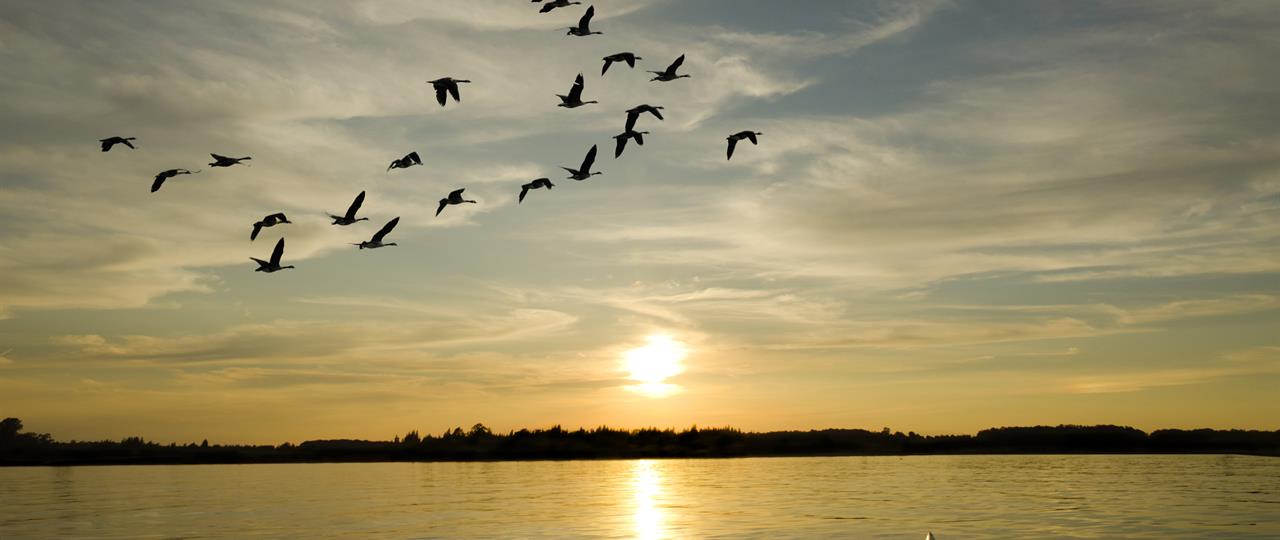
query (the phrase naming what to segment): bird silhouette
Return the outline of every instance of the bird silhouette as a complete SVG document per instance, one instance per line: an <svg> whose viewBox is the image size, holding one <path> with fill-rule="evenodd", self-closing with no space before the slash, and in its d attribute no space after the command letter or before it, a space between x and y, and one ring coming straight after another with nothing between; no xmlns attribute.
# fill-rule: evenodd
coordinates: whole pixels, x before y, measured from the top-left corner
<svg viewBox="0 0 1280 540"><path fill-rule="evenodd" d="M136 148L128 141L136 140L136 137L124 137L115 136L100 140L102 152L108 152L115 144L123 144L132 149Z"/></svg>
<svg viewBox="0 0 1280 540"><path fill-rule="evenodd" d="M332 225L340 225L344 226L356 223L357 221L368 220L368 218L354 218L360 208L365 198L365 191L357 195L343 216L328 214L334 220Z"/></svg>
<svg viewBox="0 0 1280 540"><path fill-rule="evenodd" d="M736 133L726 138L728 142L727 159L731 159L738 141L745 139L749 140L754 145L758 144L756 137L764 133L747 130Z"/></svg>
<svg viewBox="0 0 1280 540"><path fill-rule="evenodd" d="M358 246L360 250L367 249L374 249L389 246L396 246L396 243L382 243L383 238L394 229L399 220L399 216L387 222L369 241L364 241L357 244L351 244Z"/></svg>
<svg viewBox="0 0 1280 540"><path fill-rule="evenodd" d="M577 5L581 3L576 1L558 0L554 0L545 4L544 3L539 13L547 13L557 8L567 7L571 5ZM542 0L532 0L535 2L539 2Z"/></svg>
<svg viewBox="0 0 1280 540"><path fill-rule="evenodd" d="M243 161L252 159L251 157L233 158L212 153L210 154L215 161L207 165L213 167L228 167L239 164Z"/></svg>
<svg viewBox="0 0 1280 540"><path fill-rule="evenodd" d="M570 90L568 95L556 95L562 100L558 107L575 108L592 103L599 103L596 101L582 101L581 97L584 87L584 79L581 73L577 75L573 85Z"/></svg>
<svg viewBox="0 0 1280 540"><path fill-rule="evenodd" d="M439 205L435 214L438 217L446 206L467 203L478 203L474 200L466 200L462 198L462 194L465 190L465 188L461 188L451 192L447 197L439 200Z"/></svg>
<svg viewBox="0 0 1280 540"><path fill-rule="evenodd" d="M410 153L399 159L393 160L388 167L387 171L394 169L402 169L417 165L421 165L423 164L417 152L410 152Z"/></svg>
<svg viewBox="0 0 1280 540"><path fill-rule="evenodd" d="M664 81L662 82L677 80L675 79L690 77L690 75L677 75L677 71L684 61L686 56L682 54L671 64L663 71L648 71L656 75L651 81Z"/></svg>
<svg viewBox="0 0 1280 540"><path fill-rule="evenodd" d="M529 190L541 188L552 189L555 185L547 178L539 178L522 185L522 188L518 198L518 204L522 202L526 196Z"/></svg>
<svg viewBox="0 0 1280 540"><path fill-rule="evenodd" d="M627 110L627 115L625 131L632 131L639 116L643 113L648 112L660 120L665 120L659 111L665 107L659 106L653 106L646 104L642 104Z"/></svg>
<svg viewBox="0 0 1280 540"><path fill-rule="evenodd" d="M593 145L586 155L579 169L574 169L566 167L560 167L570 173L569 178L580 181L588 179L594 175L602 174L602 172L591 172L590 170L595 160L597 152L597 146Z"/></svg>
<svg viewBox="0 0 1280 540"><path fill-rule="evenodd" d="M629 130L621 134L613 136L616 140L615 155L615 159L619 157L622 154L628 139L635 139L637 144L643 146L644 142L643 135L650 133L646 131L640 132Z"/></svg>
<svg viewBox="0 0 1280 540"><path fill-rule="evenodd" d="M566 35L578 36L583 37L595 34L602 34L602 32L594 31L596 32L591 31L589 26L591 18L595 15L594 6L589 6L585 13L580 19L577 26L569 27Z"/></svg>
<svg viewBox="0 0 1280 540"><path fill-rule="evenodd" d="M602 77L614 62L626 62L630 68L634 68L636 61L642 59L642 57L635 56L635 54L630 52L622 52L607 56L602 58L604 62L601 73Z"/></svg>
<svg viewBox="0 0 1280 540"><path fill-rule="evenodd" d="M272 227L278 224L282 224L293 223L288 220L284 213L275 213L264 217L263 219L254 223L251 235L251 241L254 241L259 234L262 228L268 227Z"/></svg>
<svg viewBox="0 0 1280 540"><path fill-rule="evenodd" d="M460 97L458 83L470 83L470 80L454 79L450 77L439 78L428 82L433 85L438 103L443 107L446 103L448 95L451 95L455 102L460 102Z"/></svg>
<svg viewBox="0 0 1280 540"><path fill-rule="evenodd" d="M153 193L159 190L165 181L178 175L189 174L194 174L201 171L192 171L185 169L170 169L160 172L155 177L151 189Z"/></svg>
<svg viewBox="0 0 1280 540"><path fill-rule="evenodd" d="M255 269L255 272L260 272L271 273L285 269L291 269L295 267L291 265L285 266L280 265L281 260L284 249L285 242L284 238L280 238L276 244L269 261L250 257L250 259L258 263L259 267Z"/></svg>

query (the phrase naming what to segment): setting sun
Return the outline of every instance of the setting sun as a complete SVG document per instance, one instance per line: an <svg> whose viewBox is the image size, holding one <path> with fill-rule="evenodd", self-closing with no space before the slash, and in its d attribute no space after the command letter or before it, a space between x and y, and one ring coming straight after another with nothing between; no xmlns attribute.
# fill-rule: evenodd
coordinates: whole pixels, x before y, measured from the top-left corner
<svg viewBox="0 0 1280 540"><path fill-rule="evenodd" d="M689 352L684 344L666 335L648 336L646 345L629 350L624 353L623 362L629 378L640 383L628 388L653 397L669 395L677 390L677 386L664 383L667 379L684 372L683 360Z"/></svg>

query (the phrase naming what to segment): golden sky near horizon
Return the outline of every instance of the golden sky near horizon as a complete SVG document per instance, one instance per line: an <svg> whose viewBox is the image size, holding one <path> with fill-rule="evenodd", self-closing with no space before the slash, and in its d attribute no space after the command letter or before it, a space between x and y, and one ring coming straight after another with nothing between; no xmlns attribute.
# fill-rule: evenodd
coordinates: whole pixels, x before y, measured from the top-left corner
<svg viewBox="0 0 1280 540"><path fill-rule="evenodd" d="M1141 427L1280 428L1280 109L1280 13L1271 2L807 2L645 0L596 2L595 37L564 36L584 5L539 15L537 3L501 0L450 2L281 0L265 2L0 3L0 413L63 440L144 436L159 441L279 442L332 437L389 438L414 428L431 433L482 422L499 432L524 427L731 425L750 430L849 427L955 434L1003 424L1113 423ZM626 109L641 103L662 105L665 119L640 118L646 144L612 157ZM351 246L397 215L396 247L363 252ZM282 235L291 270L261 275L248 257L264 258ZM427 79L466 78L460 102L438 107ZM594 104L569 111L555 105L579 72ZM363 190L366 222L335 228L323 214L341 212ZM581 183L562 177L596 143L600 175ZM687 80L651 83L645 69L660 70L682 53ZM725 161L725 136L748 128L764 134ZM176 167L204 170L148 193L155 172ZM602 77L600 57L625 50L642 56L635 70L616 64ZM461 187L479 203L435 212L436 200ZM248 239L252 222L279 210L293 220ZM253 157L250 166L210 170L208 153ZM516 203L521 184L545 175L557 184ZM387 162L417 150L426 165L387 173ZM136 147L99 152L98 138L137 136Z"/></svg>

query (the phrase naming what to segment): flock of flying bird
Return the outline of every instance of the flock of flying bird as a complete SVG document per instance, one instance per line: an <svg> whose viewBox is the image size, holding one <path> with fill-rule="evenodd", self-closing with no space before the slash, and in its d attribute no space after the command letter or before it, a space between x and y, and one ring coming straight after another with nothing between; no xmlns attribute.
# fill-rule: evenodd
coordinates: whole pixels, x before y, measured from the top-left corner
<svg viewBox="0 0 1280 540"><path fill-rule="evenodd" d="M642 114L648 113L659 120L664 120L661 106L642 104L627 110L624 132L615 136L615 159L621 156L630 139L642 146L648 131L635 131L635 125ZM470 83L470 80L444 77L430 81L440 106L445 106L450 96L455 103L461 102L459 83ZM599 102L581 100L586 81L580 72L566 95L557 94L561 102L557 106L571 109ZM277 241L269 260L249 257L259 265L254 271L270 273L295 267L281 264L285 241L283 237ZM597 154L597 146L593 145L578 168L561 167L570 175L566 178L581 181L603 173L592 170ZM388 222L368 240L353 244L362 250L398 245L384 240L400 221L397 216ZM329 214L333 225L347 226L369 218L356 216L364 201L366 193L361 191L342 216ZM677 72L685 60L683 53L662 71L652 71L651 82L668 82L691 76ZM566 35L584 37L604 33L590 30L590 22L595 13L594 6L589 6L576 25L568 28ZM284 213L273 213L254 223L250 238L255 241L263 228L292 223ZM624 63L633 69L640 57L631 52L621 52L603 57L602 77L614 63ZM746 130L727 136L727 159L731 159L738 142L745 139L756 145L760 132ZM175 168L156 173L150 192L157 192L166 181L177 176L200 173L184 168ZM478 202L463 198L465 188L452 191L447 197L441 199L434 215L438 216L447 206ZM424 165L416 150L391 162L386 171ZM552 189L555 185L547 178L538 178L522 185L517 202L522 203L529 191L535 189ZM107 152L119 143L131 149L137 148L130 142L137 138L114 136L100 140L102 152ZM209 167L231 167L252 159L248 156L239 158L210 154L214 160ZM542 4L540 14L582 2L565 0L530 0Z"/></svg>

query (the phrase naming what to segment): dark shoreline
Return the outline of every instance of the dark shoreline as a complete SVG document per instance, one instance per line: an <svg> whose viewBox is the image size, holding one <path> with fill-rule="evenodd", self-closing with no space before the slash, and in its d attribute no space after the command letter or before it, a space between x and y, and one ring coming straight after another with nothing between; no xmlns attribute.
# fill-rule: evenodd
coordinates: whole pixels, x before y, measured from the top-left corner
<svg viewBox="0 0 1280 540"><path fill-rule="evenodd" d="M628 430L605 428L566 430L561 427L494 433L479 423L466 432L458 427L437 436L420 436L416 430L389 441L321 440L275 445L160 444L135 436L116 441L57 441L47 434L21 433L21 421L6 418L10 430L0 433L0 466L146 465L284 463L470 462L573 460L860 456L992 455L1165 455L1224 454L1280 457L1280 431L1236 430L1157 430L1149 433L1133 428L1113 425L1008 427L983 430L974 435L923 435L882 430L838 429L752 433L730 428L650 429Z"/></svg>

